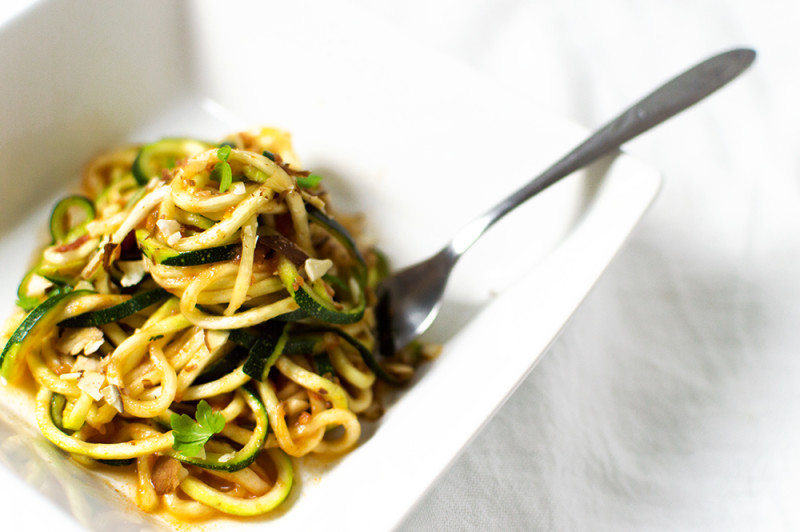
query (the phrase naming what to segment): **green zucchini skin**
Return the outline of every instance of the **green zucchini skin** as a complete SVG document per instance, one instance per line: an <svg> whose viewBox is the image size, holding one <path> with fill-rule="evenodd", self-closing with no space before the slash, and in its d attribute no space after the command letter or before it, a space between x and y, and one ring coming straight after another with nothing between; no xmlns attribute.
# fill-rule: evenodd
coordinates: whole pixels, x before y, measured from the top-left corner
<svg viewBox="0 0 800 532"><path fill-rule="evenodd" d="M250 350L250 357L254 358L251 367L252 371L248 373L247 367L243 368L244 372L256 380L262 380L261 376L265 376L263 368L261 374L254 361L260 358L268 361L269 346L274 346L272 353L274 357L266 367L266 371L281 354L293 355L302 354L314 355L325 333L333 333L356 349L364 362L378 377L388 383L396 385L401 384L399 380L387 372L380 364L373 353L362 342L335 326L319 325L306 326L289 323L282 329L278 329L273 325L270 332L261 337L241 329L230 331L229 339ZM330 361L315 355L314 359L320 372L332 370L332 365L329 369ZM286 338L282 345L278 345L280 339L284 334ZM263 345L254 350L258 343L263 341Z"/></svg>
<svg viewBox="0 0 800 532"><path fill-rule="evenodd" d="M282 350L282 354L293 355L312 354L316 352L320 341L324 338L322 335L324 331L317 329L308 332L304 329L297 329L297 325L290 325L289 326L289 335L285 344ZM249 351L255 345L257 341L264 338L253 333L248 329L235 329L230 330L229 339ZM270 339L265 341L276 345L279 336L283 333L282 329L277 327L278 322L273 322L271 330L267 332L265 336Z"/></svg>
<svg viewBox="0 0 800 532"><path fill-rule="evenodd" d="M284 502L291 492L294 481L294 469L291 461L285 452L276 448L271 448L264 451L276 465L277 471L277 478L272 488L263 495L252 498L239 498L231 497L220 491L211 487L192 477L188 477L182 481L180 486L183 491L192 498L206 505L214 508L226 514L243 517L260 516L272 511Z"/></svg>
<svg viewBox="0 0 800 532"><path fill-rule="evenodd" d="M338 310L315 293L308 283L304 283L295 289L295 281L299 276L295 267L286 260L282 260L279 269L279 274L286 288L300 308L307 316L315 318L325 323L344 324L354 323L362 319L366 304L366 297L362 295L356 307L345 310Z"/></svg>
<svg viewBox="0 0 800 532"><path fill-rule="evenodd" d="M359 289L358 300L349 308L341 309L334 307L331 301L327 301L308 283L298 283L299 275L296 267L287 258L283 257L279 264L278 273L286 289L291 295L302 311L308 316L326 323L341 324L355 323L362 318L366 307L366 288L367 268L364 259L352 238L343 226L312 205L308 204L306 206L310 221L323 227L347 249L354 259L356 264L353 276Z"/></svg>
<svg viewBox="0 0 800 532"><path fill-rule="evenodd" d="M67 242L85 233L85 224L95 218L95 211L94 204L90 199L80 195L73 195L62 199L56 205L51 213L49 226L53 244ZM74 208L77 208L83 211L84 219L75 225L67 226L69 211Z"/></svg>
<svg viewBox="0 0 800 532"><path fill-rule="evenodd" d="M366 271L365 261L358 248L354 240L344 227L337 221L327 216L315 206L310 204L306 204L306 209L311 220L325 227L353 254L356 259L362 274Z"/></svg>
<svg viewBox="0 0 800 532"><path fill-rule="evenodd" d="M230 330L229 339L248 350L248 355L242 368L243 373L258 381L264 381L270 369L277 359L284 353L284 349L288 344L291 324L276 321L266 323L258 328L259 335L240 329Z"/></svg>
<svg viewBox="0 0 800 532"><path fill-rule="evenodd" d="M316 353L320 342L323 338L322 333L296 333L293 329L284 348L284 354L292 355L307 354L312 354Z"/></svg>
<svg viewBox="0 0 800 532"><path fill-rule="evenodd" d="M391 384L398 385L402 382L387 372L379 363L372 352L358 340L342 330L336 327L328 326L314 326L302 332L306 334L321 333L329 332L335 334L355 348L359 353L365 364L381 379Z"/></svg>
<svg viewBox="0 0 800 532"><path fill-rule="evenodd" d="M322 376L328 376L328 378L332 378L336 376L335 368L333 366L327 353L323 353L313 357L313 360L316 367L317 373Z"/></svg>
<svg viewBox="0 0 800 532"><path fill-rule="evenodd" d="M28 286L33 275L37 273L35 268L33 268L25 274L25 275L18 286L17 293L17 305L27 312L36 307L42 300L42 298L33 297L28 294Z"/></svg>
<svg viewBox="0 0 800 532"><path fill-rule="evenodd" d="M249 350L255 343L258 338L259 337L250 332L246 329L233 329L229 331L229 340L234 342L239 345Z"/></svg>
<svg viewBox="0 0 800 532"><path fill-rule="evenodd" d="M50 401L50 414L54 424L60 430L70 435L73 431L64 428L63 423L63 412L66 402L65 396L54 392Z"/></svg>
<svg viewBox="0 0 800 532"><path fill-rule="evenodd" d="M87 327L96 327L120 320L121 319L134 314L150 306L160 302L171 296L164 288L157 288L136 295L124 302L107 308L82 314L62 321L58 325L62 327L72 328Z"/></svg>
<svg viewBox="0 0 800 532"><path fill-rule="evenodd" d="M161 175L162 170L169 169L174 166L175 162L200 152L213 148L214 145L200 140L185 138L167 138L146 145L141 148L132 166L132 174L139 185L145 185L152 177Z"/></svg>
<svg viewBox="0 0 800 532"><path fill-rule="evenodd" d="M122 467L129 466L135 463L136 459L132 458L125 459L95 459L99 463L107 466L118 467Z"/></svg>
<svg viewBox="0 0 800 532"><path fill-rule="evenodd" d="M17 377L22 366L19 355L36 342L35 336L38 331L48 326L48 322L52 322L54 314L70 301L75 298L94 293L88 290L76 290L53 296L41 303L32 310L12 334L0 355L0 376L10 381Z"/></svg>
<svg viewBox="0 0 800 532"><path fill-rule="evenodd" d="M273 318L275 321L286 322L292 322L301 320L309 317L308 313L302 309L299 308L285 314L282 314Z"/></svg>
<svg viewBox="0 0 800 532"><path fill-rule="evenodd" d="M222 246L194 251L183 252L162 261L161 264L169 266L193 266L231 260L235 258L242 247L238 244L230 244Z"/></svg>
<svg viewBox="0 0 800 532"><path fill-rule="evenodd" d="M135 234L139 246L143 253L155 263L168 266L187 267L225 261L234 259L240 251L241 244L231 244L205 249L182 252L177 251L164 244L158 242L150 236L148 231L144 229L138 229Z"/></svg>
<svg viewBox="0 0 800 532"><path fill-rule="evenodd" d="M263 382L266 378L270 368L281 355L288 339L288 334L289 328L288 324L268 324L267 331L264 337L260 337L255 341L250 349L248 357L243 366L242 371L247 375L256 380Z"/></svg>
<svg viewBox="0 0 800 532"><path fill-rule="evenodd" d="M248 357L248 350L240 346L236 346L232 351L212 364L193 381L193 384L202 384L216 380L224 376L237 368Z"/></svg>
<svg viewBox="0 0 800 532"><path fill-rule="evenodd" d="M17 306L28 312L32 310L38 305L45 300L56 295L70 291L72 287L61 279L53 276L41 275L38 264L24 276L17 289ZM55 285L45 294L40 296L30 296L28 289L33 275L40 275Z"/></svg>

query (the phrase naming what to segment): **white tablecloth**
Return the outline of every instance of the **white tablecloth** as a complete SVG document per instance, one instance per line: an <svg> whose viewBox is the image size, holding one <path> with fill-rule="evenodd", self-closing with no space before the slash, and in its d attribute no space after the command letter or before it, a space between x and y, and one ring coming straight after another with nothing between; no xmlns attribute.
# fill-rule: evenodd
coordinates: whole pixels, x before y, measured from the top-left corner
<svg viewBox="0 0 800 532"><path fill-rule="evenodd" d="M735 46L753 46L760 55L750 71L707 101L628 145L627 151L663 171L665 185L654 206L542 362L405 521L401 530L800 530L800 160L800 105L800 6L799 2L688 0L664 2L570 0L557 2L514 0L360 0L360 5L405 31L411 39L426 41L535 102L543 102L582 125L596 127L667 78L709 55Z"/></svg>
<svg viewBox="0 0 800 532"><path fill-rule="evenodd" d="M760 54L752 70L706 102L628 145L627 151L663 171L665 186L654 206L542 362L399 527L404 530L800 530L800 129L796 123L800 115L800 4L793 0L673 0L669 1L593 0L352 0L409 35L466 62L504 86L587 127L595 127L669 77L708 55L735 46L753 46Z"/></svg>

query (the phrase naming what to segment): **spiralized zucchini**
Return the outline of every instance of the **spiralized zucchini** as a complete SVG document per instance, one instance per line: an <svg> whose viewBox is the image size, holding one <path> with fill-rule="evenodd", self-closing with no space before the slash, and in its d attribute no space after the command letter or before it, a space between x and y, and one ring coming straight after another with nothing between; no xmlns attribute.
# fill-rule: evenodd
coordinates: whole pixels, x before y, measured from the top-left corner
<svg viewBox="0 0 800 532"><path fill-rule="evenodd" d="M358 444L362 418L380 415L380 387L410 377L421 351L418 345L379 362L376 351L373 289L385 268L378 254L363 241L358 216L335 215L319 177L300 170L287 133L268 128L231 135L219 145L192 139L167 139L139 147L127 147L98 156L85 169L82 194L70 196L57 205L50 221L52 242L41 251L19 288L19 315L7 326L5 347L0 358L0 375L13 385L27 380L35 382L35 418L44 437L81 461L129 468L139 507L146 511L164 510L186 519L205 519L224 513L247 517L267 513L286 500L293 483L293 459L313 453L338 455Z"/></svg>

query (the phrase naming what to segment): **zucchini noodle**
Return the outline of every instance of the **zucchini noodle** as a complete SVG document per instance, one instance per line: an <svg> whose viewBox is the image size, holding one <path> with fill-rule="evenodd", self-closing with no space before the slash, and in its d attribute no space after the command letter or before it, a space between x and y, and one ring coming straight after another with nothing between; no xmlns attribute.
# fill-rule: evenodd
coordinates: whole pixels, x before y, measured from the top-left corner
<svg viewBox="0 0 800 532"><path fill-rule="evenodd" d="M127 468L138 506L145 512L165 511L182 520L203 520L222 515L253 516L268 513L286 500L294 483L295 460L310 454L337 456L358 446L362 421L380 416L382 392L413 374L415 366L435 349L417 344L388 357L377 354L374 289L387 269L381 255L366 242L358 216L336 215L320 177L300 169L287 132L266 128L230 135L220 143L172 138L106 152L92 160L84 171L82 193L59 201L50 220L51 242L37 255L35 265L19 285L17 306L21 309L6 327L0 374L10 386L33 387L35 421L44 437L82 463Z"/></svg>

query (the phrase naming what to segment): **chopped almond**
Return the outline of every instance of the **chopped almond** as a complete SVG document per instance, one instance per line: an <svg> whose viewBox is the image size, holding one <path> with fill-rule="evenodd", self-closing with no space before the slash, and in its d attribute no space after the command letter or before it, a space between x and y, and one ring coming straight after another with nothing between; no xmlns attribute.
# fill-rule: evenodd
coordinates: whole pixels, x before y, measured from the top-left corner
<svg viewBox="0 0 800 532"><path fill-rule="evenodd" d="M33 296L40 296L44 295L47 289L53 286L53 283L47 279L34 273L32 274L28 283L28 295Z"/></svg>
<svg viewBox="0 0 800 532"><path fill-rule="evenodd" d="M156 225L169 245L174 245L181 237L181 224L174 220L160 219L156 223Z"/></svg>
<svg viewBox="0 0 800 532"><path fill-rule="evenodd" d="M143 260L128 261L117 261L117 264L124 274L120 281L121 287L127 287L134 286L140 282L144 277L146 272L146 268Z"/></svg>
<svg viewBox="0 0 800 532"><path fill-rule="evenodd" d="M319 259L309 258L304 262L304 267L310 281L313 282L322 277L330 270L334 263L329 259Z"/></svg>
<svg viewBox="0 0 800 532"><path fill-rule="evenodd" d="M71 372L94 371L100 373L102 367L100 358L93 356L87 356L79 355L75 357L75 361L72 365Z"/></svg>
<svg viewBox="0 0 800 532"><path fill-rule="evenodd" d="M78 379L77 384L78 388L90 395L95 401L99 401L104 398L101 390L105 383L105 376L99 373L92 371L84 371Z"/></svg>
<svg viewBox="0 0 800 532"><path fill-rule="evenodd" d="M103 332L99 329L95 327L84 327L86 328L69 329L59 340L56 346L57 350L65 354L77 355L82 352L89 354L96 352L104 342Z"/></svg>
<svg viewBox="0 0 800 532"><path fill-rule="evenodd" d="M106 401L111 406L120 413L124 413L124 407L120 392L119 387L113 384L109 384L100 390L103 397Z"/></svg>

